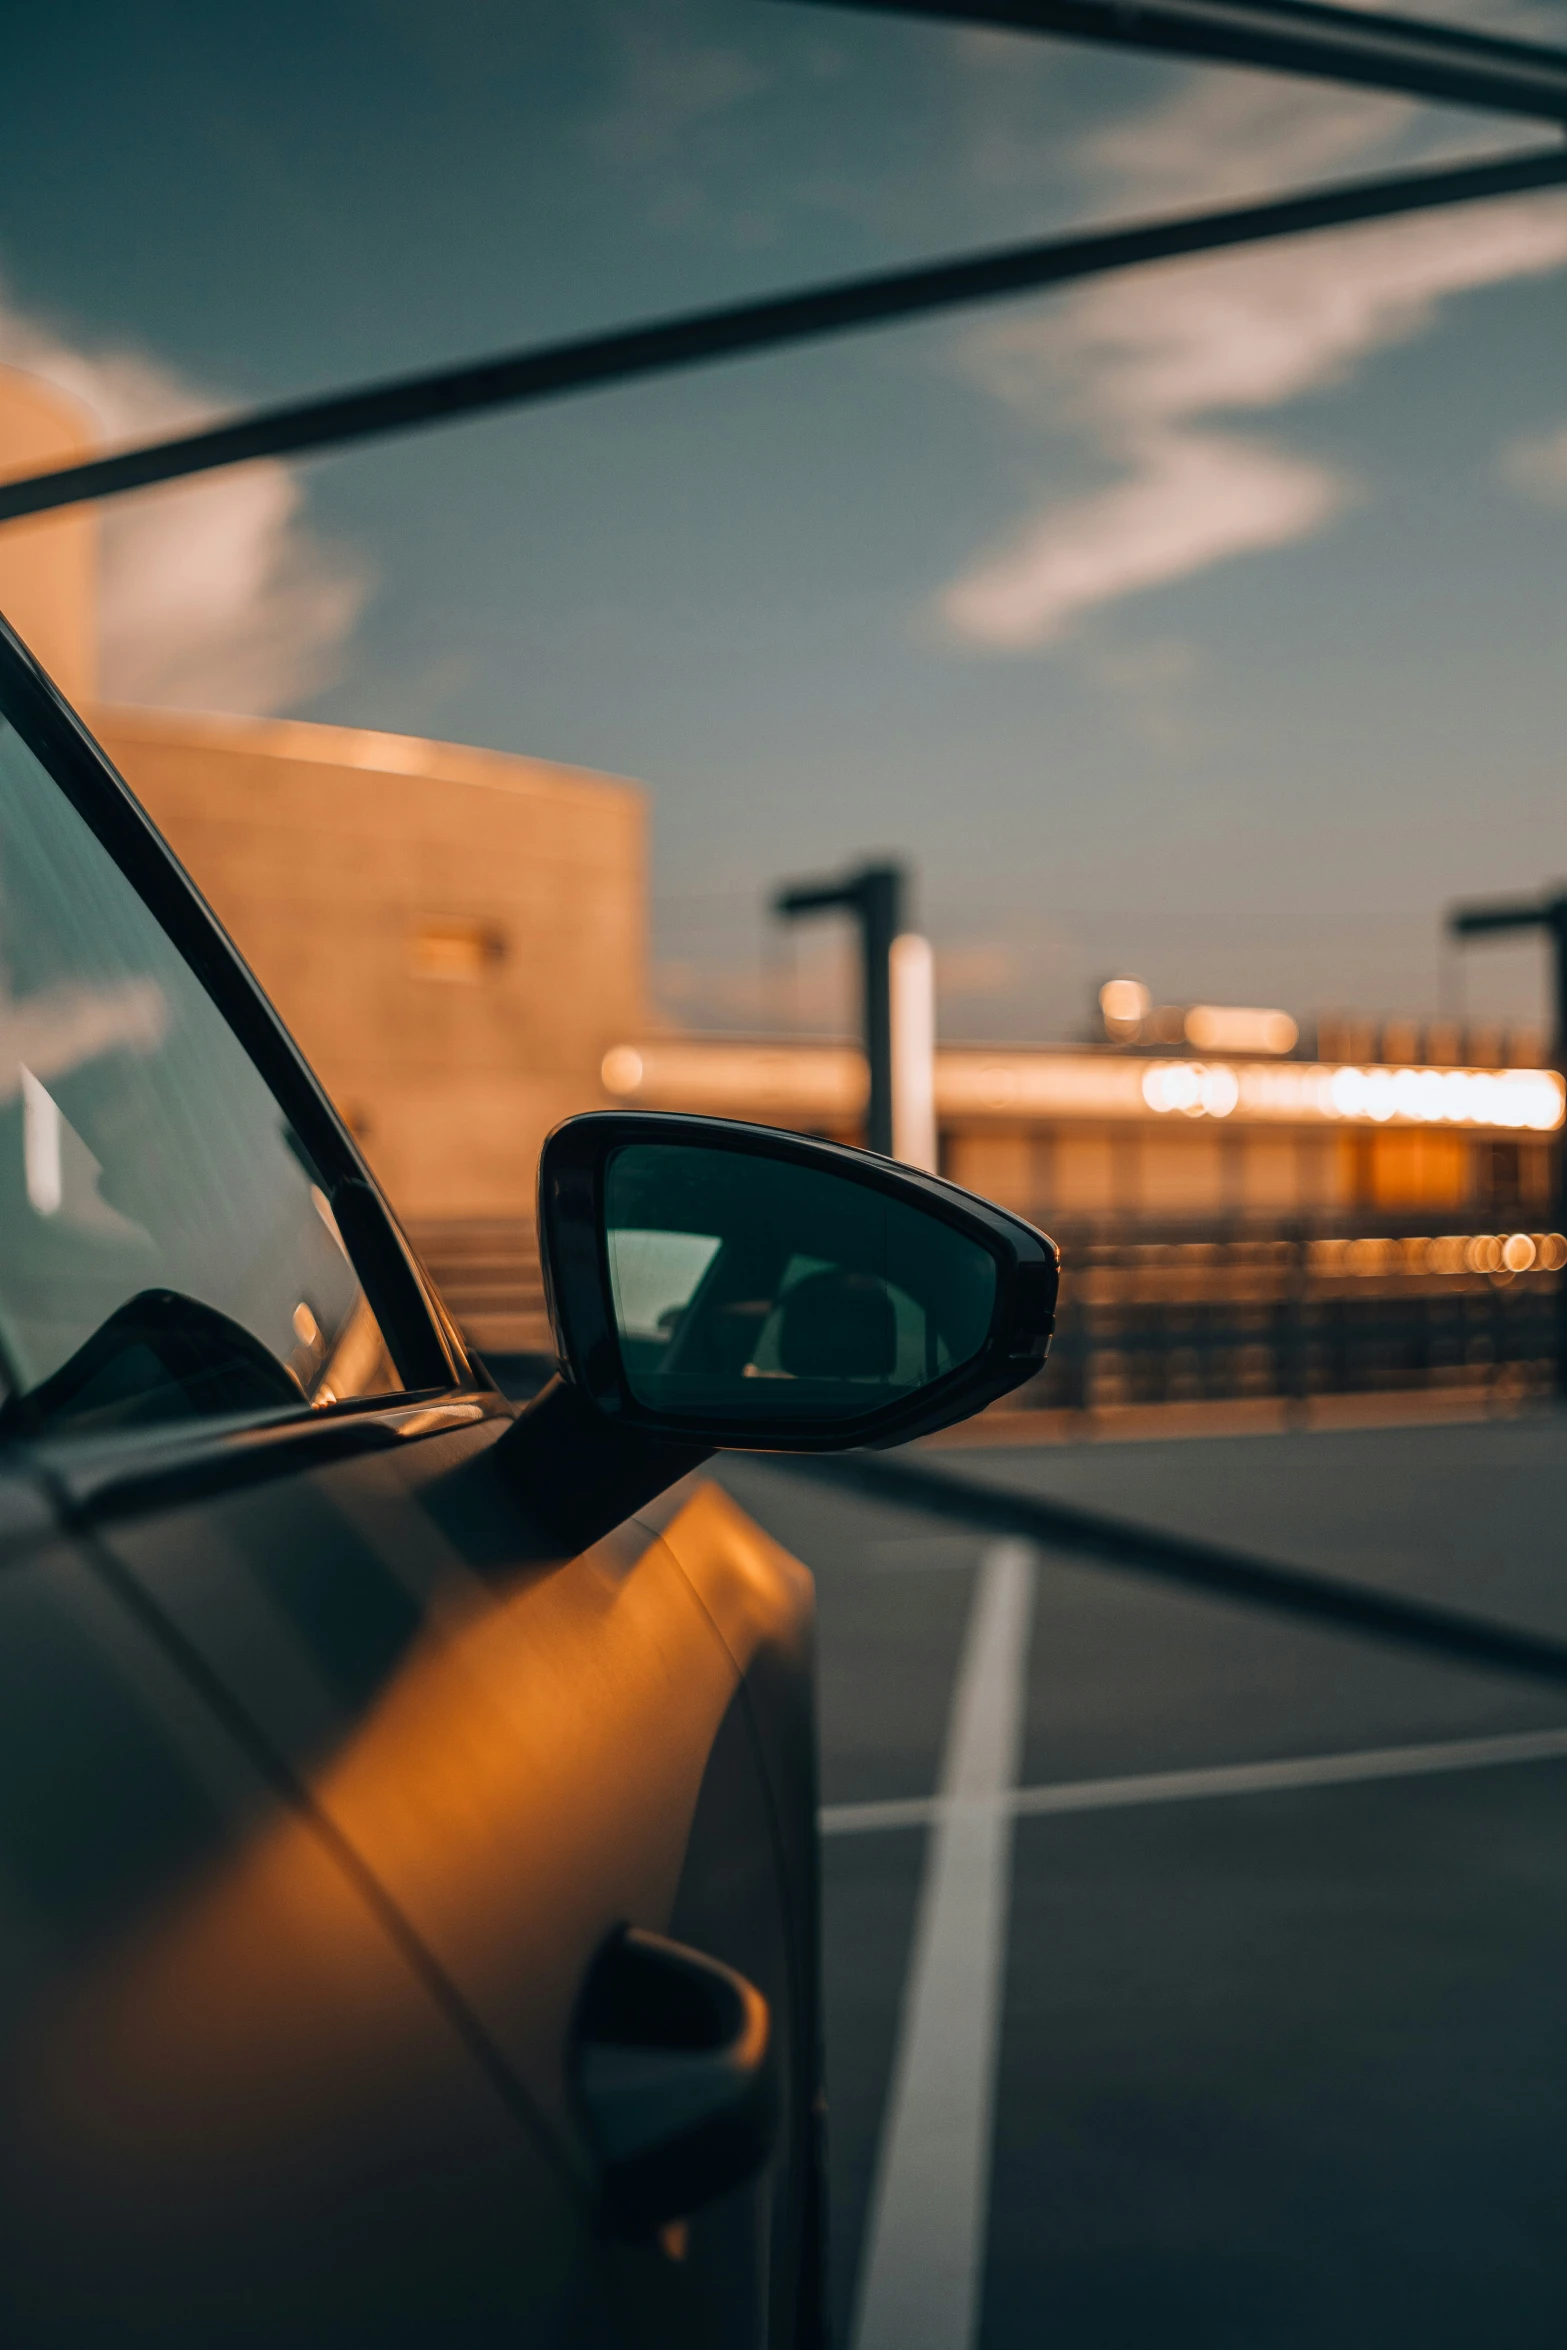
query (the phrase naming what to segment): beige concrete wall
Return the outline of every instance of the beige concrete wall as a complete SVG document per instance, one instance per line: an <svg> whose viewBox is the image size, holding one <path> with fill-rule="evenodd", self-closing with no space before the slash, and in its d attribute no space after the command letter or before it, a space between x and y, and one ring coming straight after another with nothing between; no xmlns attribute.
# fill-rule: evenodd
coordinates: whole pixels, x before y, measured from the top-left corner
<svg viewBox="0 0 1567 2350"><path fill-rule="evenodd" d="M9 523L0 528L0 611L73 703L89 699L96 689L97 524L92 509L83 506L36 520ZM0 480L81 460L95 453L97 444L91 420L52 386L15 369L0 369Z"/></svg>
<svg viewBox="0 0 1567 2350"><path fill-rule="evenodd" d="M521 758L404 738L305 724L102 710L93 719L101 740L239 945L350 1124L398 1208L410 1218L530 1214L538 1145L560 1116L607 1102L598 1075L604 1051L644 1025L645 801L637 786Z"/></svg>

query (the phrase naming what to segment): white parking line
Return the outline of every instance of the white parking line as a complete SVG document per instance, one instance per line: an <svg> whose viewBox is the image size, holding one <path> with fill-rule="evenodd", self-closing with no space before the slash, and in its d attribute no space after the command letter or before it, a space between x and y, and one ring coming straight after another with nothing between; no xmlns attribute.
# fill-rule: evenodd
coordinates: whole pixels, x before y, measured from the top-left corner
<svg viewBox="0 0 1567 2350"><path fill-rule="evenodd" d="M923 1815L932 1824L872 2197L854 2338L857 2350L969 2350L977 2329L991 2160L992 2112L1010 1884L1013 1794L1024 1727L1026 1674L1036 1580L1034 1553L1022 1542L992 1544L982 1556L954 1693L938 1799Z"/></svg>
<svg viewBox="0 0 1567 2350"><path fill-rule="evenodd" d="M826 1806L819 1823L827 1836L926 1826L982 1810L1018 1818L1386 1780L1567 1758L1567 1728L1147 1774L1061 1782L1030 1787L1001 1786L987 1794L957 1793L944 1786L936 1796Z"/></svg>

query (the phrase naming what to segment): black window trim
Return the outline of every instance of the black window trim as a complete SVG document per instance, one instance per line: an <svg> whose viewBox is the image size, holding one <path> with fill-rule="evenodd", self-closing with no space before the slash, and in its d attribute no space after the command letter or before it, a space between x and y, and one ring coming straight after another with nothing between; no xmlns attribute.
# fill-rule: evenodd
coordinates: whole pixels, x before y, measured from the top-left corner
<svg viewBox="0 0 1567 2350"><path fill-rule="evenodd" d="M28 1446L27 1464L54 1499L64 1521L82 1528L173 1510L283 1478L314 1474L336 1465L497 1422L510 1426L514 1409L497 1390L449 1391L369 1397L326 1409L259 1419L188 1421L110 1434L54 1434Z"/></svg>
<svg viewBox="0 0 1567 2350"><path fill-rule="evenodd" d="M476 1370L373 1177L295 1042L209 905L80 717L0 614L0 711L89 828L191 969L264 1079L318 1171L409 1398L489 1384ZM385 1408L390 1398L363 1398L366 1407Z"/></svg>

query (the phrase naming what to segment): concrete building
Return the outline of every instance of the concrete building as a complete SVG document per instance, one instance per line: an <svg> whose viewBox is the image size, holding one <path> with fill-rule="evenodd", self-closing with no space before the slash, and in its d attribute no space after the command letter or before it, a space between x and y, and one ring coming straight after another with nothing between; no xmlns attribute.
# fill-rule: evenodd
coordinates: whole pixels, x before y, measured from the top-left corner
<svg viewBox="0 0 1567 2350"><path fill-rule="evenodd" d="M534 761L423 740L294 723L100 709L93 717L99 737L247 957L403 1213L414 1222L530 1216L537 1151L548 1128L572 1111L606 1102L598 1076L607 1048L643 1020L645 809L636 787Z"/></svg>
<svg viewBox="0 0 1567 2350"><path fill-rule="evenodd" d="M946 1047L936 1053L935 1093L941 1169L956 1181L1038 1221L1199 1222L1239 1219L1351 1220L1413 1213L1432 1217L1547 1216L1554 1196L1554 1137L1563 1120L1563 1084L1553 1071L1128 1054L1113 1050ZM866 1086L862 1058L850 1047L767 1041L654 1039L617 1048L602 1065L606 1088L626 1105L704 1110L856 1139Z"/></svg>

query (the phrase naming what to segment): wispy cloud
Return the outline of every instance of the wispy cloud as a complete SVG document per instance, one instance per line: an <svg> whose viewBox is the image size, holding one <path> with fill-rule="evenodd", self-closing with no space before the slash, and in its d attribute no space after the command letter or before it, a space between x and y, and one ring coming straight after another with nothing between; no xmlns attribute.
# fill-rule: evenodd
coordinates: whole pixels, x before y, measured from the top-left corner
<svg viewBox="0 0 1567 2350"><path fill-rule="evenodd" d="M1328 524L1357 493L1343 472L1232 424L1349 379L1372 354L1426 333L1451 297L1567 264L1567 201L1555 194L1476 206L1126 274L1086 288L1045 315L1002 322L971 338L965 364L988 395L1035 428L1084 436L1118 477L1090 496L1045 503L947 586L940 608L949 631L965 641L1008 650L1053 642L1089 611L1240 555L1305 539ZM1130 207L1222 200L1375 162L1420 128L1415 108L1224 76L1090 142L1083 157L1092 177Z"/></svg>
<svg viewBox="0 0 1567 2350"><path fill-rule="evenodd" d="M331 681L369 592L366 566L320 540L303 520L303 491L286 465L264 461L206 479L105 504L101 522L100 689L107 701L264 714L289 706ZM65 392L94 419L105 443L148 436L202 420L218 406L174 372L136 352L80 349L0 296L0 363L26 370Z"/></svg>
<svg viewBox="0 0 1567 2350"><path fill-rule="evenodd" d="M996 647L1019 648L1052 640L1079 613L1141 589L1167 584L1229 557L1299 539L1318 528L1343 502L1344 486L1323 467L1234 437L1170 431L1147 433L1124 450L1132 470L1126 480L1099 496L1048 509L1008 545L952 585L944 599L945 618L962 635Z"/></svg>

